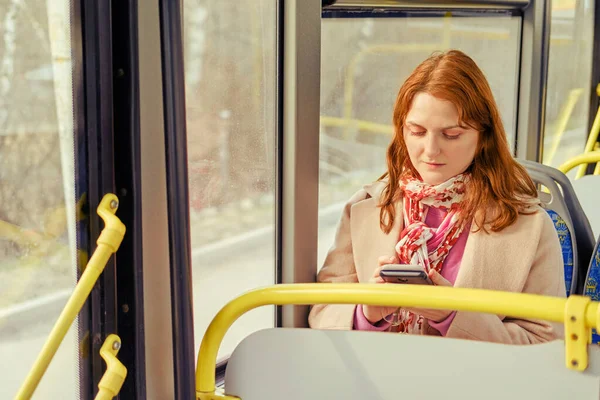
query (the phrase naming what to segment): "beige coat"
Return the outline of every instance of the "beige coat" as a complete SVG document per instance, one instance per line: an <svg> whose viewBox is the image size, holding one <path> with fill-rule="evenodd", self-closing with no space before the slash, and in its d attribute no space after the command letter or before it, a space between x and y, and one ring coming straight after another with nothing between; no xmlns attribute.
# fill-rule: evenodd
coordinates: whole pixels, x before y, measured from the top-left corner
<svg viewBox="0 0 600 400"><path fill-rule="evenodd" d="M469 234L454 287L476 288L566 297L561 247L551 218L540 206L535 214L519 216L514 224L496 233L474 232L476 226ZM357 192L346 205L336 232L335 240L318 275L317 281L327 283L368 282L377 266L379 256L395 256L395 248L403 223L402 208L397 206L394 226L389 234L382 233L379 223L380 209L377 205L384 183L376 182ZM462 338L504 343L521 344L545 342L562 336L561 326L544 321L517 319L501 316L459 311L445 337ZM309 316L309 326L318 329L352 329L355 305L314 305ZM424 324L422 334L439 335L438 331Z"/></svg>

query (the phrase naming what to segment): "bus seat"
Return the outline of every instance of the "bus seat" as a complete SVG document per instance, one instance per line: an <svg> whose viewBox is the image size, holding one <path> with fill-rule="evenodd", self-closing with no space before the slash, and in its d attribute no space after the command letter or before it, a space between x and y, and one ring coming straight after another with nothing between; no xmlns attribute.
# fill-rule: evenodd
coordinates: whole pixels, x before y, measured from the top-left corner
<svg viewBox="0 0 600 400"><path fill-rule="evenodd" d="M582 207L589 220L594 237L600 236L600 209L597 205L597 199L600 198L600 175L586 175L578 179L577 179L572 182L573 188L581 202Z"/></svg>
<svg viewBox="0 0 600 400"><path fill-rule="evenodd" d="M572 293L576 294L576 286L578 271L578 269L574 269L574 265L577 265L575 248L576 248L568 223L553 209L546 209L553 222L558 235L561 246L564 266L566 293L567 297Z"/></svg>
<svg viewBox="0 0 600 400"><path fill-rule="evenodd" d="M559 197L563 200L567 210L571 225L570 229L573 239L573 249L575 249L574 255L577 259L573 265L575 266L574 273L576 276L573 286L573 294L582 294L584 289L585 278L591 257L596 241L588 218L568 177L558 169L535 162L524 160L517 160L526 167L531 177L538 183L542 184L550 190L553 196ZM555 210L564 218L567 216L559 210ZM553 190L547 186L552 186L552 181L554 184ZM545 181L539 183L538 179Z"/></svg>
<svg viewBox="0 0 600 400"><path fill-rule="evenodd" d="M362 331L317 330L297 328L274 328L256 332L247 337L237 346L228 362L225 377L225 393L246 400L270 400L339 399L350 400L359 399L390 400L399 398L428 400L441 398L502 400L516 398L597 400L600 396L600 346L588 346L589 367L583 372L566 369L564 355L564 342L560 340L542 344L523 346L414 335L401 335Z"/></svg>
<svg viewBox="0 0 600 400"><path fill-rule="evenodd" d="M582 270L582 266L578 267L579 263L579 259L577 251L577 241L575 236L573 235L574 229L570 214L560 190L554 180L550 177L538 171L534 170L529 173L534 182L541 184L549 190L550 194L539 191L538 195L543 205L553 222L558 235L561 246L563 256L566 293L568 297L572 293L576 293L577 288L578 274Z"/></svg>
<svg viewBox="0 0 600 400"><path fill-rule="evenodd" d="M583 295L590 297L594 301L598 301L600 298L600 287L598 287L600 280L600 237L599 237L592 257L586 278L584 291ZM597 329L592 329L592 343L596 344L600 343L600 336L596 330Z"/></svg>

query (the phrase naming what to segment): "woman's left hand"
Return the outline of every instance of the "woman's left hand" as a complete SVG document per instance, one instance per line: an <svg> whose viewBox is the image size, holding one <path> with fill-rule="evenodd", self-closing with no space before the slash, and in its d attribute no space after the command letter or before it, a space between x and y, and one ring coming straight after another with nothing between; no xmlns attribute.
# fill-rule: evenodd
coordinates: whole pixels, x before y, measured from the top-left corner
<svg viewBox="0 0 600 400"><path fill-rule="evenodd" d="M440 322L447 318L453 311L447 310L427 309L423 308L419 308L403 307L405 310L421 315L425 318L434 322ZM430 270L428 275L434 285L438 286L442 286L453 287L453 285L440 274L434 270Z"/></svg>

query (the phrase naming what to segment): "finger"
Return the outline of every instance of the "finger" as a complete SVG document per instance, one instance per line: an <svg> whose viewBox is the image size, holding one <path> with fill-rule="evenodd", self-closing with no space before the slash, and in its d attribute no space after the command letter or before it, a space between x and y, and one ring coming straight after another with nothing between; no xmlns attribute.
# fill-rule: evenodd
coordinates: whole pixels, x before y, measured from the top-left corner
<svg viewBox="0 0 600 400"><path fill-rule="evenodd" d="M408 307L402 307L402 309L403 309L414 314L425 316L424 314L427 314L427 309L418 308Z"/></svg>
<svg viewBox="0 0 600 400"><path fill-rule="evenodd" d="M393 256L381 256L378 258L378 262L380 266L381 266L388 264L393 264L398 263L397 257Z"/></svg>
<svg viewBox="0 0 600 400"><path fill-rule="evenodd" d="M429 271L429 277L434 284L438 286L454 286L440 274L435 269L434 271L433 269Z"/></svg>
<svg viewBox="0 0 600 400"><path fill-rule="evenodd" d="M384 282L382 278L380 276L380 272L382 267L377 267L374 271L374 272L372 276L369 280L370 283L382 283Z"/></svg>
<svg viewBox="0 0 600 400"><path fill-rule="evenodd" d="M373 273L373 277L378 277L380 276L380 272L382 268L382 266L380 266L376 268Z"/></svg>
<svg viewBox="0 0 600 400"><path fill-rule="evenodd" d="M421 316L426 319L435 321L438 320L443 319L445 312L446 311L440 310L421 308L403 308L406 310L413 313Z"/></svg>

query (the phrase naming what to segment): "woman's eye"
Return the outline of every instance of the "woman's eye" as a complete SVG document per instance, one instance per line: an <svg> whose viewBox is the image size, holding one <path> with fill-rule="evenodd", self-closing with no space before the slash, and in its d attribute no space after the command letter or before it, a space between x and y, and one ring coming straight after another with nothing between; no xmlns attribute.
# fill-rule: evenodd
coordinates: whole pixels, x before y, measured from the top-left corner
<svg viewBox="0 0 600 400"><path fill-rule="evenodd" d="M447 139L451 140L455 140L459 138L460 137L460 133L450 134L448 134L444 133L444 135Z"/></svg>
<svg viewBox="0 0 600 400"><path fill-rule="evenodd" d="M410 131L411 135L416 136L421 136L425 135L426 132L422 131L420 132Z"/></svg>

